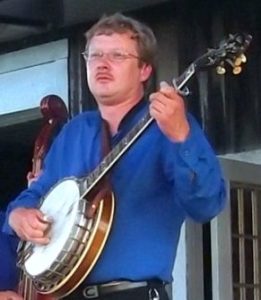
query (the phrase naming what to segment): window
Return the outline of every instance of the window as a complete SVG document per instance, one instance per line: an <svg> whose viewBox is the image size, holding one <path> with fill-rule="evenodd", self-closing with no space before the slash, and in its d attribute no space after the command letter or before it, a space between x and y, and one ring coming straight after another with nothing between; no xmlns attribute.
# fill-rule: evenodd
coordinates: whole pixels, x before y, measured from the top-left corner
<svg viewBox="0 0 261 300"><path fill-rule="evenodd" d="M232 243L232 261L233 283L233 300L256 300L260 299L260 293L261 289L260 274L261 259L260 255L261 245L260 239L261 211L261 186L254 186L243 184L231 183L230 193L231 209L231 221Z"/></svg>

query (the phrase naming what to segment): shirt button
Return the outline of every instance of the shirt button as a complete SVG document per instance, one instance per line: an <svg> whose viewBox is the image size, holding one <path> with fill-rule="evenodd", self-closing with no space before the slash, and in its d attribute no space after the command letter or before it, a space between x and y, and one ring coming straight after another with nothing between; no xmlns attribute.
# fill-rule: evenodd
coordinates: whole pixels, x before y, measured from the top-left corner
<svg viewBox="0 0 261 300"><path fill-rule="evenodd" d="M189 156L190 152L187 148L185 151L184 149L184 154L185 156Z"/></svg>

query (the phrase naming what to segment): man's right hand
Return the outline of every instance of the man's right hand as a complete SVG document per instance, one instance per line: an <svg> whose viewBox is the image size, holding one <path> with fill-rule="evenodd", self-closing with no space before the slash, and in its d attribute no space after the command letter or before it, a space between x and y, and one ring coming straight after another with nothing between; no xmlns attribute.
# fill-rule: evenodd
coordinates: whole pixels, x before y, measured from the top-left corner
<svg viewBox="0 0 261 300"><path fill-rule="evenodd" d="M16 293L12 291L0 291L0 300L23 300L23 298Z"/></svg>
<svg viewBox="0 0 261 300"><path fill-rule="evenodd" d="M9 220L9 224L20 238L23 240L32 242L32 243L44 245L49 244L50 238L48 235L51 224L40 210L36 209L26 208L16 208L10 213Z"/></svg>

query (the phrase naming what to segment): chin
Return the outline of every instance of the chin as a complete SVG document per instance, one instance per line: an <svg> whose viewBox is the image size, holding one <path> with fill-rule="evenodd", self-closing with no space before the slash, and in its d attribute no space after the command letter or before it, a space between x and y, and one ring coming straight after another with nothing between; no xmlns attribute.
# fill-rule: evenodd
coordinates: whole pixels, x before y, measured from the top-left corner
<svg viewBox="0 0 261 300"><path fill-rule="evenodd" d="M110 97L112 95L112 91L111 90L108 86L103 86L105 85L94 88L96 89L91 90L91 91L96 98L96 96L99 97Z"/></svg>
<svg viewBox="0 0 261 300"><path fill-rule="evenodd" d="M112 97L113 94L108 92L108 91L104 92L99 92L94 94L95 98L106 98L104 99Z"/></svg>
<svg viewBox="0 0 261 300"><path fill-rule="evenodd" d="M99 103L109 105L111 105L115 103L114 99L113 94L107 93L97 93L95 94L94 95L94 96L98 104Z"/></svg>

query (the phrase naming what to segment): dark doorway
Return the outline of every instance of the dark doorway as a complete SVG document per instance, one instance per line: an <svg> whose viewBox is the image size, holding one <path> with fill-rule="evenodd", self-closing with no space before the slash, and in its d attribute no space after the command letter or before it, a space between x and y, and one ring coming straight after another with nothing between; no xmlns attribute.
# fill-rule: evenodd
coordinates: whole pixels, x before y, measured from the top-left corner
<svg viewBox="0 0 261 300"><path fill-rule="evenodd" d="M34 142L39 131L40 130L41 120L35 120L9 126L0 127L0 209L4 210L9 202L13 199L27 186L26 177L27 172L31 170L32 159Z"/></svg>

